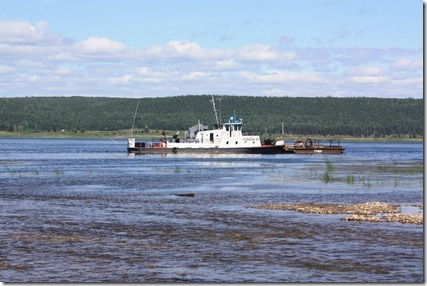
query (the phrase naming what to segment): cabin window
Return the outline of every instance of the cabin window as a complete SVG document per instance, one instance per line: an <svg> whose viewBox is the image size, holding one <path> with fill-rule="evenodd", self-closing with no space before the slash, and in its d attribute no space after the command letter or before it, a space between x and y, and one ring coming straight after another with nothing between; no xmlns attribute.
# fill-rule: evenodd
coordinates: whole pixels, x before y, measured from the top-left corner
<svg viewBox="0 0 427 286"><path fill-rule="evenodd" d="M227 146L229 143L227 140L226 142Z"/></svg>
<svg viewBox="0 0 427 286"><path fill-rule="evenodd" d="M214 141L214 134L212 133L210 133L210 142L213 143Z"/></svg>
<svg viewBox="0 0 427 286"><path fill-rule="evenodd" d="M238 142L238 141L236 141L235 143L237 146Z"/></svg>

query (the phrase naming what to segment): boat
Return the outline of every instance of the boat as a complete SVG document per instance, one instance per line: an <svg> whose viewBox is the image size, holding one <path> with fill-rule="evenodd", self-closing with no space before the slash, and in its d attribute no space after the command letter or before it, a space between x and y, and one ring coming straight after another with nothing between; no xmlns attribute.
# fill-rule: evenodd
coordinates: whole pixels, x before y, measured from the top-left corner
<svg viewBox="0 0 427 286"><path fill-rule="evenodd" d="M261 140L259 136L255 135L243 135L242 131L243 123L243 119L237 119L235 115L229 118L228 122L219 124L215 104L214 98L212 98L211 103L213 107L218 128L210 129L198 120L198 124L191 127L185 134L184 138L178 138L179 132L170 139L150 140L144 140L138 141L134 138L128 138L128 153L139 154L165 154L196 153L219 154L281 154L285 144L283 140L276 141L272 140Z"/></svg>
<svg viewBox="0 0 427 286"><path fill-rule="evenodd" d="M332 144L333 140L329 140L329 145L321 144L319 140L313 140L309 138L304 141L300 140L297 140L294 145L290 145L286 144L283 149L283 153L306 154L342 154L345 149L340 145L340 141L336 144Z"/></svg>

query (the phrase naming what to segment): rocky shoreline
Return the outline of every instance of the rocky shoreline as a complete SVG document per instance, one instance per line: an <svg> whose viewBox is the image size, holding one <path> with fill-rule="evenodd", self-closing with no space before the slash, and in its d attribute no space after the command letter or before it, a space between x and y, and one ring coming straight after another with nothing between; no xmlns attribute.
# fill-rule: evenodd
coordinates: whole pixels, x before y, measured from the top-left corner
<svg viewBox="0 0 427 286"><path fill-rule="evenodd" d="M341 220L348 221L384 222L398 222L406 224L414 224L423 225L423 213L421 213L423 205L413 206L420 209L420 213L414 214L405 214L401 213L401 206L397 204L392 204L381 202L370 202L355 204L344 205L338 204L323 204L310 202L310 203L278 204L265 204L251 207L250 208L276 210L290 210L305 213L328 214L349 214L350 216L341 218Z"/></svg>

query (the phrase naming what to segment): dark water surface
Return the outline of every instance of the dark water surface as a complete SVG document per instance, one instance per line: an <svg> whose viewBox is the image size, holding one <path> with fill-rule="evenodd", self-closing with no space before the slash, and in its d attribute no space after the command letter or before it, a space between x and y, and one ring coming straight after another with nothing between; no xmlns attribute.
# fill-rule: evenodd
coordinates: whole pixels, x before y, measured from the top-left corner
<svg viewBox="0 0 427 286"><path fill-rule="evenodd" d="M341 215L304 214L291 211L277 211L249 208L259 204L308 202L348 204L377 201L400 204L412 211L423 211L410 206L423 204L423 145L419 143L345 143L346 152L342 155L209 155L127 156L125 140L94 139L4 139L0 140L0 246L0 280L6 282L329 282L424 282L423 226L397 223L377 223L340 221ZM175 196L192 192L194 197ZM332 170L327 170L328 160Z"/></svg>

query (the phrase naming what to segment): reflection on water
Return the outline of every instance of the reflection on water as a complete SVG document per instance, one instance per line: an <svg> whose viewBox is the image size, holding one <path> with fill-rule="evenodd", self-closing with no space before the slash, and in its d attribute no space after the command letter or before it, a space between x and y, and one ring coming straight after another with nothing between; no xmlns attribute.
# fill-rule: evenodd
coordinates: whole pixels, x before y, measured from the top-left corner
<svg viewBox="0 0 427 286"><path fill-rule="evenodd" d="M290 282L423 282L423 226L394 223L372 223L340 221L341 215L324 215L254 209L247 206L271 203L313 202L345 204L376 201L401 204L404 212L415 211L413 206L423 204L423 161L422 144L398 143L346 143L344 155L251 155L225 156L175 155L127 156L125 140L117 140L120 144L107 139L0 139L0 213L1 217L0 244L4 254L0 259L0 280L8 282ZM175 196L184 193L194 193L194 197ZM327 159L332 164L331 171L327 167ZM325 180L326 172L331 180Z"/></svg>

